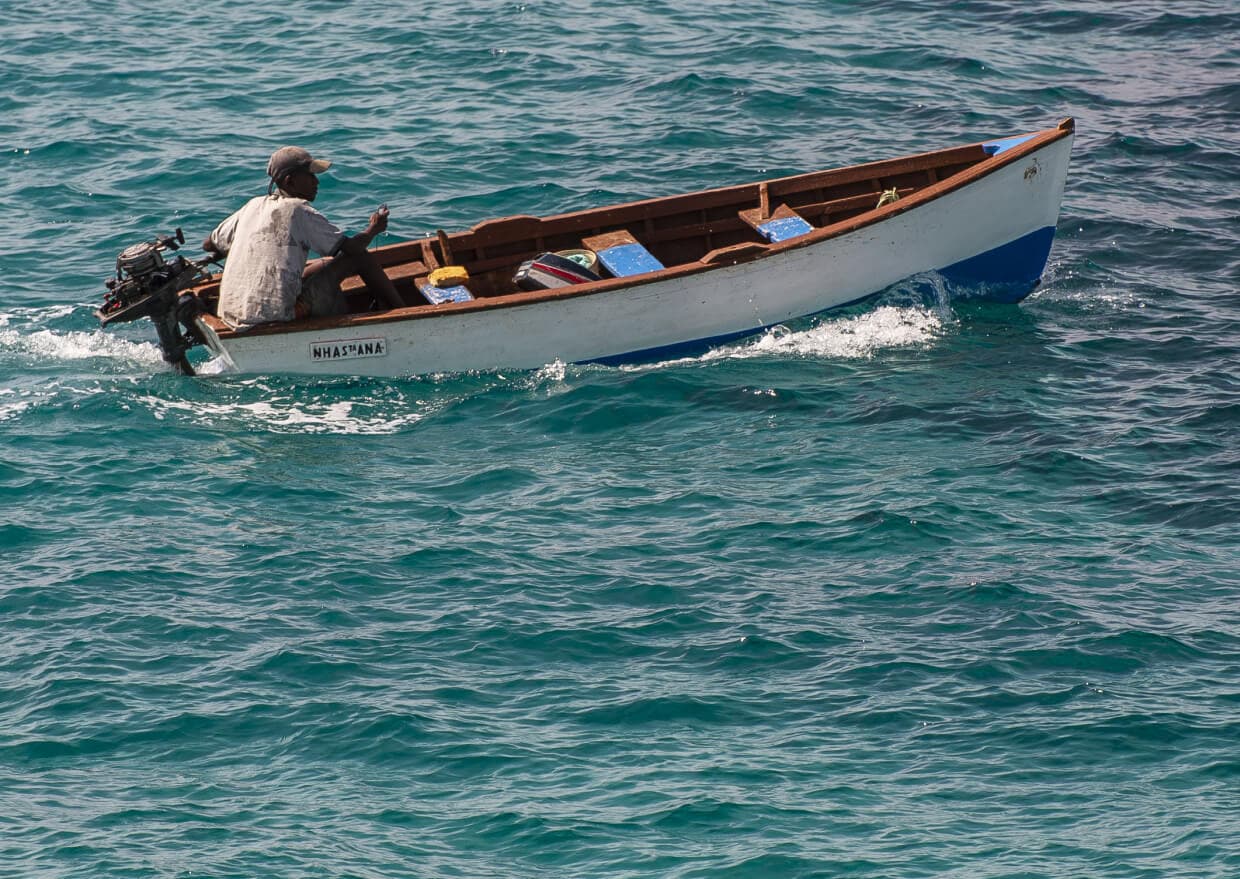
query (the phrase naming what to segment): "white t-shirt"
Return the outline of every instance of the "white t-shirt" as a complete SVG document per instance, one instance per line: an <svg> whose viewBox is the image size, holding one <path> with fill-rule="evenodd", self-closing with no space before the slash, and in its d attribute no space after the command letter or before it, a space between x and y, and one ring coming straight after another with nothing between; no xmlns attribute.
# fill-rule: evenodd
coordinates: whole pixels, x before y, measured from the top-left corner
<svg viewBox="0 0 1240 879"><path fill-rule="evenodd" d="M215 229L210 237L216 248L228 255L221 281L218 316L235 328L242 329L269 322L294 320L294 302L302 289L302 276L310 251L326 256L333 254L345 238L341 230L303 199L277 193L252 199Z"/></svg>

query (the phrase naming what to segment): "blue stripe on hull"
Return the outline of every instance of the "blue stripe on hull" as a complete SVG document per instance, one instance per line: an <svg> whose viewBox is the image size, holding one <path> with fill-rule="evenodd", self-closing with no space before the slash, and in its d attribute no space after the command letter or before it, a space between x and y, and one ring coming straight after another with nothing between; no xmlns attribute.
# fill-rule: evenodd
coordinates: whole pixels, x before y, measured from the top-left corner
<svg viewBox="0 0 1240 879"><path fill-rule="evenodd" d="M1002 246L943 268L938 271L950 284L976 288L983 298L1009 303L1021 300L1036 288L1048 260L1055 232L1054 226L1044 227Z"/></svg>
<svg viewBox="0 0 1240 879"><path fill-rule="evenodd" d="M1007 303L1015 303L1026 297L1037 286L1048 259L1055 231L1055 227L1045 227L1006 244L937 271L954 287L962 287L981 298ZM665 360L698 355L716 346L769 330L771 325L583 361L611 366ZM869 297L831 307L824 312L846 307Z"/></svg>
<svg viewBox="0 0 1240 879"><path fill-rule="evenodd" d="M589 360L582 362L611 366L668 360L700 355L717 346L766 331L770 327L762 326L754 328L707 338L683 342Z"/></svg>

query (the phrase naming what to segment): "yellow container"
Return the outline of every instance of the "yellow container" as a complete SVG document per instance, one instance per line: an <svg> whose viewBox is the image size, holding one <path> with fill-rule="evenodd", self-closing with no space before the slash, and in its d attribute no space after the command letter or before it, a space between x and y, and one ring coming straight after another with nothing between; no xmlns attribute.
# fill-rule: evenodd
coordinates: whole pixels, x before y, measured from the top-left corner
<svg viewBox="0 0 1240 879"><path fill-rule="evenodd" d="M463 284L470 279L467 270L462 266L444 266L431 272L428 277L429 283L438 288L447 288Z"/></svg>

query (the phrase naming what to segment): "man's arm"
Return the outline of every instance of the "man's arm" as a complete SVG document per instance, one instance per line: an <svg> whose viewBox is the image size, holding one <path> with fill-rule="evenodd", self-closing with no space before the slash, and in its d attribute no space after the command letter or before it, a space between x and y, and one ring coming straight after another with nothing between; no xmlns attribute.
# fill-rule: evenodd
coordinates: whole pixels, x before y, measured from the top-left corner
<svg viewBox="0 0 1240 879"><path fill-rule="evenodd" d="M221 256L225 255L230 251L235 235L241 211L237 211L218 225L203 241L203 250Z"/></svg>
<svg viewBox="0 0 1240 879"><path fill-rule="evenodd" d="M400 308L405 306L403 300L373 254L369 252L367 248L375 237L385 231L388 225L388 211L385 204L370 217L369 223L365 231L357 235L345 239L339 247L338 252L351 270L360 275L370 291L391 308Z"/></svg>
<svg viewBox="0 0 1240 879"><path fill-rule="evenodd" d="M366 251L375 237L387 230L389 213L385 205L370 216L366 230L359 234L345 239L340 248L340 252L350 256L357 256Z"/></svg>

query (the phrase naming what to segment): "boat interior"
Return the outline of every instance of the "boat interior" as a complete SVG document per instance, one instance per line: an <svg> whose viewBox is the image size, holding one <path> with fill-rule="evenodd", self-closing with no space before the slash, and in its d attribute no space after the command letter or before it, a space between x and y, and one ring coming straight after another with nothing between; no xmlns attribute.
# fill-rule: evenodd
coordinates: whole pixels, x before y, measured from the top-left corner
<svg viewBox="0 0 1240 879"><path fill-rule="evenodd" d="M816 230L830 228L841 233L862 222L858 219L890 204L936 186L985 161L997 151L991 146L976 144L897 159L542 218L522 215L484 221L471 229L383 246L372 251L408 306L408 316L444 309L457 310L515 294L542 299L549 294L580 293L627 285L621 278L679 268L697 270L759 258L770 250ZM521 288L513 278L523 263L548 252L585 254L600 279L535 291ZM353 316L373 310L377 304L359 277L352 277L342 283ZM229 333L227 325L213 317L219 276L196 290L209 311L207 319L218 332ZM447 266L463 267L469 277L445 284L440 276L431 284L432 273Z"/></svg>

